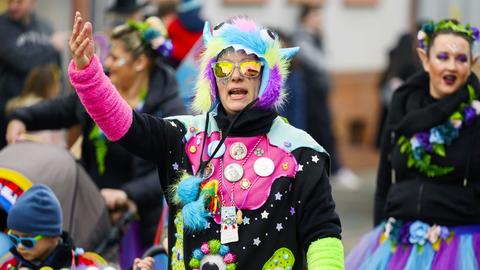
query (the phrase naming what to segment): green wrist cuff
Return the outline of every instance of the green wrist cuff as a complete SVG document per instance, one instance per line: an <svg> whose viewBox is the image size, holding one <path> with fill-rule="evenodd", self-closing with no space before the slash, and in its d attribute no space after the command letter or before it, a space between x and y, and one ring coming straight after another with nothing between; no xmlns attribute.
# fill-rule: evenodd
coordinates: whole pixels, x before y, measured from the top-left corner
<svg viewBox="0 0 480 270"><path fill-rule="evenodd" d="M329 237L317 240L311 243L308 249L307 254L307 259L308 269L318 269L333 270L344 269L344 256L343 245L340 239Z"/></svg>

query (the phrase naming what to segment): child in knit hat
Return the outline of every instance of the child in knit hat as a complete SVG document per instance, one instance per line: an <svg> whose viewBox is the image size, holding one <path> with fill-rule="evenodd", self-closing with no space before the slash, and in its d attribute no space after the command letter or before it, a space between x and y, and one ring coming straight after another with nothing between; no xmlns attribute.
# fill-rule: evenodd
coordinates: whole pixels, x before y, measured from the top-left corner
<svg viewBox="0 0 480 270"><path fill-rule="evenodd" d="M7 219L7 225L9 230L7 235L12 243L10 251L11 255L3 258L0 262L1 263L0 270L9 269L19 269L23 268L32 269L39 269L43 267L49 267L53 269L69 268L79 266L92 266L103 267L107 265L105 261L99 256L90 252L84 253L82 249L75 248L72 241L67 232L63 232L63 223L62 210L59 202L53 191L47 186L43 184L36 184L23 193L9 211Z"/></svg>

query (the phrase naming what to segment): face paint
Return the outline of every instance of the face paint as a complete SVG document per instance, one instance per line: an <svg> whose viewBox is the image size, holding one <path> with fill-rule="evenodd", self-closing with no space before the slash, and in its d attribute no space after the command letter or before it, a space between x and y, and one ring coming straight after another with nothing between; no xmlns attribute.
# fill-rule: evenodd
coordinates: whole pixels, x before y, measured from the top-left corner
<svg viewBox="0 0 480 270"><path fill-rule="evenodd" d="M221 78L223 79L219 79L219 80L222 84L223 85L225 86L225 84L226 86L230 78Z"/></svg>
<svg viewBox="0 0 480 270"><path fill-rule="evenodd" d="M224 69L221 71L229 71L227 76L220 78L216 75L216 79L220 101L228 114L232 115L238 113L243 109L257 97L261 81L261 74L258 74L254 77L248 77L242 74L240 68L237 68L228 70ZM258 60L257 56L250 54L246 54L243 50L226 53L219 57L218 61L220 62L243 63L254 62ZM222 75L224 74L218 73Z"/></svg>
<svg viewBox="0 0 480 270"><path fill-rule="evenodd" d="M437 55L437 59L442 60L447 60L448 58L448 54L444 52L439 53Z"/></svg>
<svg viewBox="0 0 480 270"><path fill-rule="evenodd" d="M122 57L123 58L120 58L118 59L116 65L118 66L116 67L121 67L125 65L126 61L126 59Z"/></svg>
<svg viewBox="0 0 480 270"><path fill-rule="evenodd" d="M448 53L443 52L436 54L436 59L442 61L448 60L449 56ZM456 59L454 60L461 62L461 63L465 63L468 62L468 56L464 54L460 54L454 58Z"/></svg>
<svg viewBox="0 0 480 270"><path fill-rule="evenodd" d="M456 57L457 61L464 63L468 62L468 56L464 54L461 54Z"/></svg>
<svg viewBox="0 0 480 270"><path fill-rule="evenodd" d="M470 46L467 40L462 37L451 34L440 34L434 41L430 50L431 58L426 59L424 66L425 70L429 73L430 83L430 94L435 98L442 98L451 94L458 90L466 81L471 72L471 68L472 62L470 56ZM451 52L453 48L457 49L456 53Z"/></svg>
<svg viewBox="0 0 480 270"><path fill-rule="evenodd" d="M454 53L456 53L459 49L457 45L453 43L451 44L447 44L447 47Z"/></svg>

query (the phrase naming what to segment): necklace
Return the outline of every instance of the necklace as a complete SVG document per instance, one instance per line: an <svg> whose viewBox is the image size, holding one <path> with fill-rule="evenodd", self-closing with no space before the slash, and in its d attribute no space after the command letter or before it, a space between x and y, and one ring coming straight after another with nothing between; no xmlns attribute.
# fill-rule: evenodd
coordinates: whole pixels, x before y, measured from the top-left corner
<svg viewBox="0 0 480 270"><path fill-rule="evenodd" d="M231 187L229 195L230 199L232 205L238 208L237 214L237 218L242 216L241 208L236 205L234 197L234 191L236 183L243 177L244 173L244 166L256 149L262 140L264 136L262 134L255 144L245 156L244 160L242 161L241 166L234 162L226 166L228 167L234 165L229 171L224 170L223 163L223 158L219 159L220 168L219 172L220 174L219 178L222 185L225 190L229 190L223 178L227 178L228 181L232 183L232 187ZM251 183L246 184L242 184L243 179L241 183L242 190L247 188L250 187ZM221 192L222 196L222 205L225 205L225 201ZM226 174L230 176L228 178ZM236 222L240 225L241 223Z"/></svg>
<svg viewBox="0 0 480 270"><path fill-rule="evenodd" d="M262 140L264 136L262 134L253 147L243 158L241 165L233 162L228 165L225 169L230 168L228 171L224 170L223 161L223 155L219 160L219 167L220 165L219 176L220 182L223 188L230 197L230 204L228 207L225 198L225 197L222 191L220 191L221 205L221 243L224 244L232 242L236 242L239 240L238 235L238 225L242 224L243 218L243 214L240 208L236 205L234 195L236 182L237 182L243 177L244 173L243 167ZM224 180L226 178L231 184L231 189L229 190ZM246 146L242 143L237 144L240 145L246 149ZM236 159L234 154L231 153L232 158ZM222 133L220 133L220 137L222 137Z"/></svg>

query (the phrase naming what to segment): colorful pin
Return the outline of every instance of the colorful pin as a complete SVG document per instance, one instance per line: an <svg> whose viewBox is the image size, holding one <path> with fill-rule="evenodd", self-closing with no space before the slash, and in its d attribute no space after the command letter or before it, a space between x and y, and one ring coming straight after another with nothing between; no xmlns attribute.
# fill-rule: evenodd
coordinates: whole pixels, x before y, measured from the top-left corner
<svg viewBox="0 0 480 270"><path fill-rule="evenodd" d="M202 176L203 179L209 179L213 174L215 168L212 162L210 162L205 166Z"/></svg>
<svg viewBox="0 0 480 270"><path fill-rule="evenodd" d="M236 160L240 160L244 159L247 155L247 148L244 143L238 142L236 142L231 145L229 150L230 154L231 157Z"/></svg>
<svg viewBox="0 0 480 270"><path fill-rule="evenodd" d="M238 181L243 177L244 173L243 167L240 165L236 163L231 163L225 167L224 172L224 176L228 181L233 183Z"/></svg>
<svg viewBox="0 0 480 270"><path fill-rule="evenodd" d="M250 189L251 183L247 178L243 178L240 182L240 187L244 190L248 189L249 187Z"/></svg>
<svg viewBox="0 0 480 270"><path fill-rule="evenodd" d="M264 152L264 151L261 147L257 147L254 151L254 154L259 157L263 156Z"/></svg>

